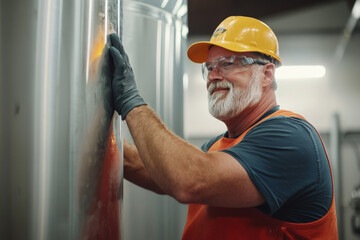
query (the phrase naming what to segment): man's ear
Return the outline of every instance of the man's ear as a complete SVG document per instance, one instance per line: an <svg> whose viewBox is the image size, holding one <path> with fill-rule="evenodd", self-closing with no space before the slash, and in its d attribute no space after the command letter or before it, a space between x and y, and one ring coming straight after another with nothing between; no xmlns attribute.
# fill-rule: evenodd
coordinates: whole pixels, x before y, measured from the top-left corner
<svg viewBox="0 0 360 240"><path fill-rule="evenodd" d="M262 85L265 89L267 86L271 86L271 85L274 80L275 69L275 65L271 63L267 63L269 64L264 65L264 78L263 85Z"/></svg>

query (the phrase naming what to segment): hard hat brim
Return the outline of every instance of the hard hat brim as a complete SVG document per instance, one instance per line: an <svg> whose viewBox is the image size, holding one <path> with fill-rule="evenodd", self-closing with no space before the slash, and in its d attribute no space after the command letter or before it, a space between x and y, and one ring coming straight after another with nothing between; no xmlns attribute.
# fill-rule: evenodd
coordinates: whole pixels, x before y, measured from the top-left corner
<svg viewBox="0 0 360 240"><path fill-rule="evenodd" d="M239 43L229 42L223 41L225 42L219 42L204 41L200 42L197 42L193 44L188 48L187 55L190 60L196 63L201 63L206 62L208 55L208 53L210 46L218 46L231 51L236 52L256 52L263 53L265 54L273 57L281 63L280 59L278 57L274 56L274 53L264 53L264 50L254 47Z"/></svg>

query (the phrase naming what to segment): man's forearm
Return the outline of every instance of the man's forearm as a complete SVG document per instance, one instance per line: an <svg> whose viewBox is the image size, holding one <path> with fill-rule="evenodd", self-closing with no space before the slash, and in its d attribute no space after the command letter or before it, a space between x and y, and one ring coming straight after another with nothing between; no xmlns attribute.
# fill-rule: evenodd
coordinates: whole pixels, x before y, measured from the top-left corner
<svg viewBox="0 0 360 240"><path fill-rule="evenodd" d="M152 191L159 194L165 194L163 190L156 184L147 171L144 166L140 158L138 151L134 145L124 141L124 178L133 183L139 186Z"/></svg>
<svg viewBox="0 0 360 240"><path fill-rule="evenodd" d="M131 133L140 156L144 164L152 179L168 194L176 198L183 189L187 189L189 184L197 176L193 172L197 170L196 160L203 158L204 154L201 150L187 143L167 129L166 127L151 109L147 106L141 106L135 108L127 115L126 120Z"/></svg>

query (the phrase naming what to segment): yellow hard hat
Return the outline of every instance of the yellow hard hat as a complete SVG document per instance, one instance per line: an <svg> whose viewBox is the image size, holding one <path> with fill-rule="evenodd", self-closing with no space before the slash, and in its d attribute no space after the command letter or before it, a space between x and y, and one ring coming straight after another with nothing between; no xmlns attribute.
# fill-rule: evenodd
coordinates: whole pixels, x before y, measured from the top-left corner
<svg viewBox="0 0 360 240"><path fill-rule="evenodd" d="M221 47L234 52L258 52L270 57L274 64L277 66L281 66L281 60L279 56L279 52L278 41L273 31L264 23L259 20L250 17L238 16L232 16L227 18L217 27L209 41L196 42L189 47L187 53L190 60L196 63L201 63L206 61L208 54L209 47L213 45Z"/></svg>

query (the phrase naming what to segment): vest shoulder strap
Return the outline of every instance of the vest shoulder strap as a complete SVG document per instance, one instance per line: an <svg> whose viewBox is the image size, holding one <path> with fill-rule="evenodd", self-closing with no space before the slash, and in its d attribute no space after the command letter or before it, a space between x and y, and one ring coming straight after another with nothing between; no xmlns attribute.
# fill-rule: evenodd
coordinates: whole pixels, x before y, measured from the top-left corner
<svg viewBox="0 0 360 240"><path fill-rule="evenodd" d="M241 134L238 138L229 140L223 137L219 139L210 147L208 151L217 151L229 148L233 146L242 141L242 140L249 131L256 126L266 120L276 116L296 117L297 118L305 119L304 117L298 114L285 110L277 110L277 111L264 118L252 126Z"/></svg>

